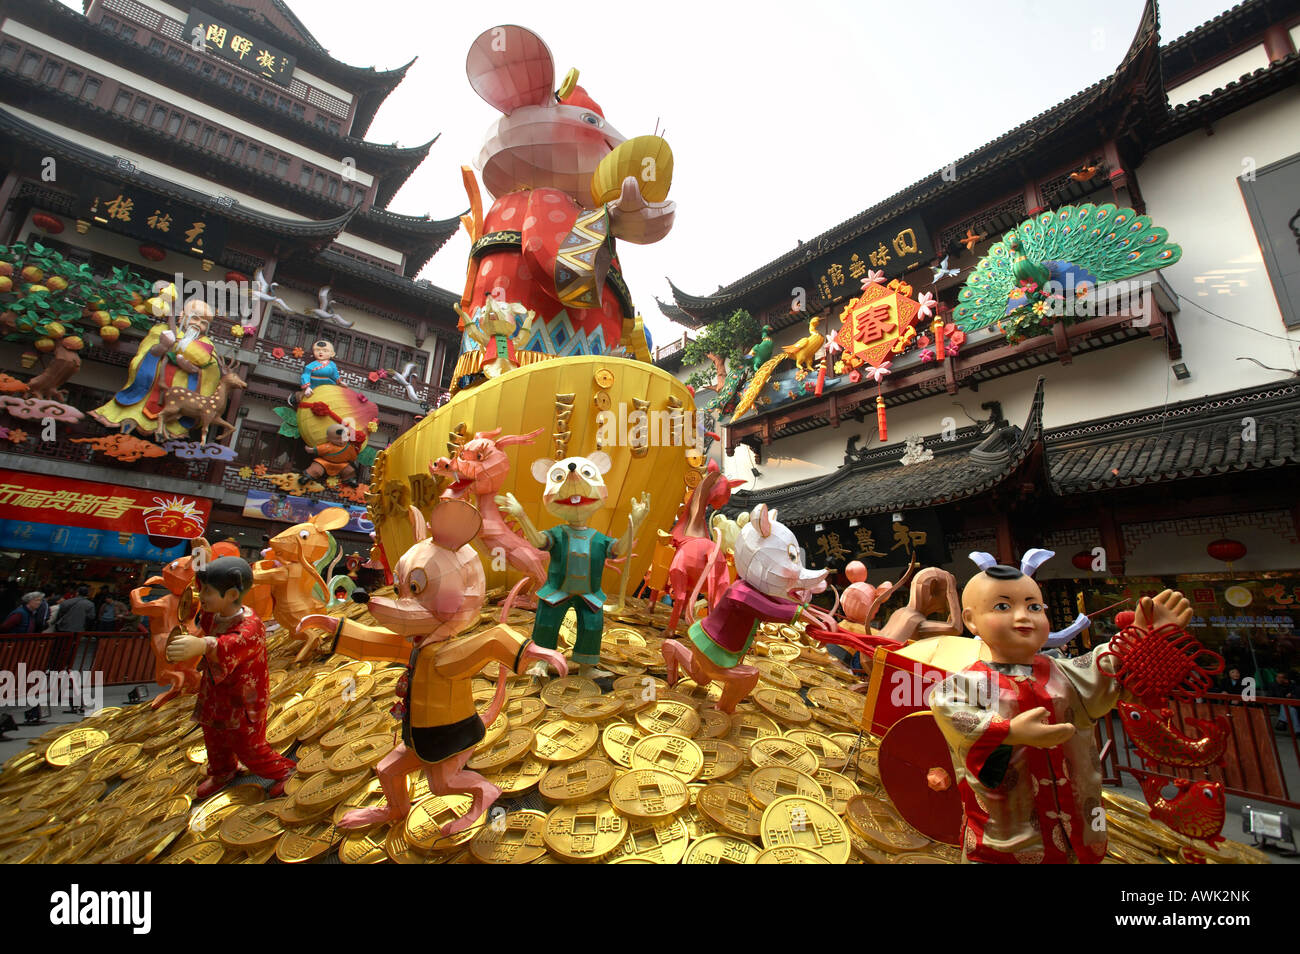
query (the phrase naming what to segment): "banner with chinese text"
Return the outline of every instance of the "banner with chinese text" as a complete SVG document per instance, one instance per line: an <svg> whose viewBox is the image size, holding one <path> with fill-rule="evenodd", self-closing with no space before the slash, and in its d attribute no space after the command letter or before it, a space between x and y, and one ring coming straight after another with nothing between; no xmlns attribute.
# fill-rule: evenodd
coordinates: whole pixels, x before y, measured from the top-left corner
<svg viewBox="0 0 1300 954"><path fill-rule="evenodd" d="M0 469L0 519L20 524L46 524L59 527L109 531L114 538L120 533L184 539L195 539L203 534L211 512L212 502L208 499L110 484Z"/></svg>
<svg viewBox="0 0 1300 954"><path fill-rule="evenodd" d="M144 535L63 526L55 524L0 519L0 548L32 552L53 553L114 559L124 559L163 563L188 552L188 545L180 540L170 547L159 547Z"/></svg>
<svg viewBox="0 0 1300 954"><path fill-rule="evenodd" d="M806 565L813 568L841 569L850 561L859 560L869 568L906 567L912 551L922 566L940 566L951 560L938 516L928 510L904 513L904 521L895 523L889 514L858 517L859 526L850 526L848 520L822 521L822 530L816 530L814 524L792 527L800 544L806 550Z"/></svg>
<svg viewBox="0 0 1300 954"><path fill-rule="evenodd" d="M297 59L259 39L251 37L245 32L196 9L191 9L185 27L184 38L188 42L201 39L204 52L240 66L287 89L290 85Z"/></svg>
<svg viewBox="0 0 1300 954"><path fill-rule="evenodd" d="M883 271L886 279L900 277L931 258L930 236L923 220L918 214L899 218L847 243L837 251L817 259L810 267L813 285L821 300L832 303L855 297L861 293L863 279L869 270Z"/></svg>
<svg viewBox="0 0 1300 954"><path fill-rule="evenodd" d="M215 210L207 210L162 198L147 190L134 186L94 178L83 181L80 192L79 215L102 227L162 246L212 259L217 258L224 248L227 226L225 218Z"/></svg>

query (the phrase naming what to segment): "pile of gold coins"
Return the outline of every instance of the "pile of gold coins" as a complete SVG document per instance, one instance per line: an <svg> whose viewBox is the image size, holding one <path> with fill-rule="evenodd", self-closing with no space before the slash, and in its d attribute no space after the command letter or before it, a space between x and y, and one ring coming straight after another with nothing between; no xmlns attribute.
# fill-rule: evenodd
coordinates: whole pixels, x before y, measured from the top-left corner
<svg viewBox="0 0 1300 954"><path fill-rule="evenodd" d="M760 669L760 684L730 717L712 707L721 691L683 679L669 689L660 650L666 615L629 600L626 611L607 619L597 682L576 674L559 678L485 670L473 680L480 711L486 710L499 678L506 678L506 701L468 765L502 791L493 809L463 831L444 837L441 830L470 810L469 795L432 795L421 772L409 776L413 808L404 822L348 831L336 826L345 813L385 801L373 768L394 746L398 725L390 713L402 667L377 667L336 656L306 667L292 664L298 645L277 630L268 635L271 690L267 742L299 763L283 797L269 799L259 783L235 783L198 805L191 800L207 761L201 731L192 720L193 697L177 698L154 712L146 704L103 710L75 726L57 725L0 768L0 863L597 863L957 863L960 851L920 835L900 818L879 783L876 737L859 732L865 700L852 673L793 626L762 626L747 663ZM1147 818L1140 802L1108 791L1112 862L1197 861L1195 845ZM1212 862L1267 861L1263 854L1238 843L1202 852ZM510 623L526 633L532 616L517 612ZM562 631L562 647L571 648L575 634L570 620ZM364 608L352 605L346 615L367 619ZM480 629L496 623L495 612L483 614Z"/></svg>

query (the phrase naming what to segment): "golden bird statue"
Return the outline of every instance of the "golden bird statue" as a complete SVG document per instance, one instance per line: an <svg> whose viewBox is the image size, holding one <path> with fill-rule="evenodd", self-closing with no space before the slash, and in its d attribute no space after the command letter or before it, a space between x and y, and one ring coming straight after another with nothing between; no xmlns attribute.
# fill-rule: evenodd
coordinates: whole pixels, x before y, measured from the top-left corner
<svg viewBox="0 0 1300 954"><path fill-rule="evenodd" d="M813 363L819 350L825 342L825 336L818 332L818 327L821 321L821 317L811 317L808 327L809 334L793 344L782 348L784 354L793 358L799 369L808 372L815 370Z"/></svg>

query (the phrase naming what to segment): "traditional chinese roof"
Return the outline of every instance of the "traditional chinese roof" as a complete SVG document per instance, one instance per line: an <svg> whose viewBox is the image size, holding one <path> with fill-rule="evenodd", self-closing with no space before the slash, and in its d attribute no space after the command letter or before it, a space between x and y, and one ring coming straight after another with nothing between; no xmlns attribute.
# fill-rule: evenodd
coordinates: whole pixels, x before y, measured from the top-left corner
<svg viewBox="0 0 1300 954"><path fill-rule="evenodd" d="M676 304L699 326L724 311L746 306L752 309L777 297L776 289L791 273L907 211L924 209L929 217L945 221L961 214L975 195L1001 194L1023 182L1030 169L1046 173L1059 162L1061 153L1076 154L1096 146L1099 127L1110 137L1120 127L1163 118L1167 111L1158 58L1158 20L1155 0L1147 0L1136 35L1115 73L955 161L962 175L944 177L951 163L712 294L703 296L686 293L670 282ZM994 185L1002 178L1008 178L1005 186Z"/></svg>
<svg viewBox="0 0 1300 954"><path fill-rule="evenodd" d="M318 275L321 282L333 281L333 275L340 274L363 280L366 284L375 286L395 295L410 305L425 312L437 328L455 327L456 317L451 305L460 301L459 295L425 281L419 281L349 256L333 249L327 249L314 257L309 264L305 261L296 266L299 272L309 268Z"/></svg>
<svg viewBox="0 0 1300 954"><path fill-rule="evenodd" d="M259 212L237 203L228 208L218 206L212 195L196 191L147 173L119 168L113 159L37 127L0 107L0 163L10 168L38 168L41 157L50 156L108 180L137 185L157 194L203 209L219 209L219 214L233 222L243 223L271 237L291 240L301 248L323 248L340 235L359 210L359 206L343 210L341 214L326 220L290 219ZM76 207L51 209L75 217ZM75 205L75 197L69 196L69 200Z"/></svg>
<svg viewBox="0 0 1300 954"><path fill-rule="evenodd" d="M1275 23L1287 25L1287 20L1296 17L1296 8L1293 0L1245 0L1168 43L1160 49L1162 70L1167 85L1176 85L1183 76L1200 69L1209 62L1234 54L1244 47L1258 44L1260 32Z"/></svg>
<svg viewBox="0 0 1300 954"><path fill-rule="evenodd" d="M932 460L904 466L898 462L904 449L896 444L853 455L846 454L846 465L818 480L799 482L769 490L734 492L726 512L740 512L762 503L779 510L781 522L794 526L849 517L894 512L954 502L981 494L1009 481L1030 462L1042 436L1043 379L1039 377L1025 427L1004 426L988 434L973 426L959 430L956 440L944 441L939 433L924 439L924 446L935 454Z"/></svg>
<svg viewBox="0 0 1300 954"><path fill-rule="evenodd" d="M1300 381L1249 389L1098 421L1086 422L1046 434L1047 464L1053 489L1062 495L1103 491L1121 487L1231 473L1300 465ZM1247 419L1254 421L1254 440L1244 440Z"/></svg>

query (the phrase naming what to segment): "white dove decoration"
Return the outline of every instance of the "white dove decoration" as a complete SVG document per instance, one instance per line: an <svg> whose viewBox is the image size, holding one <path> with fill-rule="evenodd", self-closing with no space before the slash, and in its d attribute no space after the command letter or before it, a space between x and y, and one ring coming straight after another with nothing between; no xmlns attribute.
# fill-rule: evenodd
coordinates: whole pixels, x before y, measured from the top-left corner
<svg viewBox="0 0 1300 954"><path fill-rule="evenodd" d="M321 287L318 291L318 301L320 307L310 310L312 315L323 320L328 320L346 328L352 327L353 322L342 317L334 311L331 296L331 289L329 285Z"/></svg>
<svg viewBox="0 0 1300 954"><path fill-rule="evenodd" d="M251 294L254 301L263 303L261 315L263 319L267 318L272 314L274 307L279 307L285 314L293 314L294 310L276 294L277 283L268 283L265 279L262 270L258 268L251 286Z"/></svg>
<svg viewBox="0 0 1300 954"><path fill-rule="evenodd" d="M937 268L933 268L934 276L933 275L932 285L938 281L946 277L956 277L959 273L961 269L951 268L948 267L949 256L945 256Z"/></svg>
<svg viewBox="0 0 1300 954"><path fill-rule="evenodd" d="M401 373L390 369L388 374L405 388L407 395L412 402L419 403L421 399L415 390L411 380L411 376L416 366L414 362L409 362L405 367Z"/></svg>

